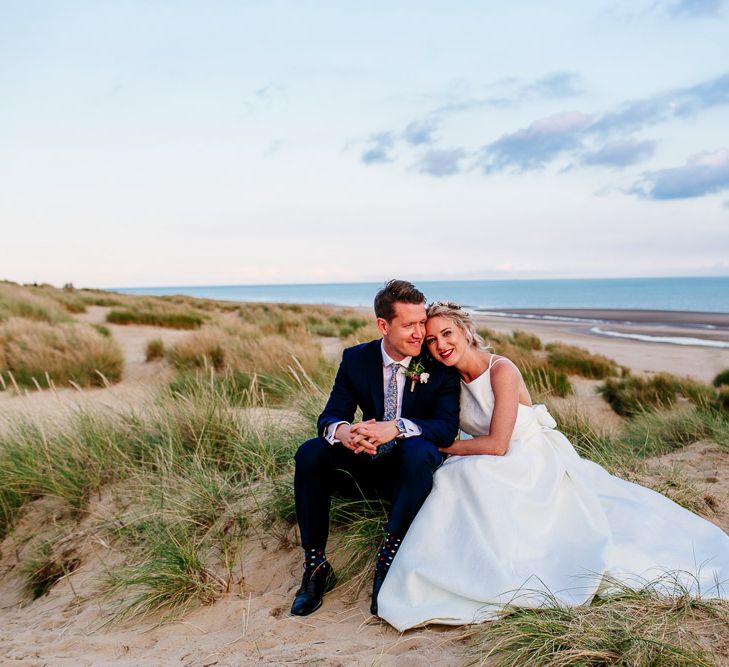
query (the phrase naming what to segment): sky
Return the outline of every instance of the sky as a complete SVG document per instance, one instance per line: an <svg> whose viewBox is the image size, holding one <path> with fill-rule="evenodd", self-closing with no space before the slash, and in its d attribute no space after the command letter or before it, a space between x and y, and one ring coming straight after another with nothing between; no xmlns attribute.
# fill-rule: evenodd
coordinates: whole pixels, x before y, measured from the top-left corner
<svg viewBox="0 0 729 667"><path fill-rule="evenodd" d="M102 287L379 281L395 276L414 280L729 275L729 0L635 0L628 2L404 2L186 0L0 0L0 279Z"/></svg>

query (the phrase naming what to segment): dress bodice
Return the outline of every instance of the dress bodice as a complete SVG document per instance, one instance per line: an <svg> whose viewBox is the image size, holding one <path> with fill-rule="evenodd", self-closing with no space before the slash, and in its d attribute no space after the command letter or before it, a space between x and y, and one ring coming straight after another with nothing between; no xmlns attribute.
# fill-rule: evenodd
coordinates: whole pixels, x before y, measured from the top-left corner
<svg viewBox="0 0 729 667"><path fill-rule="evenodd" d="M469 383L461 382L460 429L471 436L487 435L490 431L490 426L494 405L494 395L490 380L491 366L486 371ZM529 406L519 403L517 417L511 440L523 440L536 433L555 428L556 423L543 404Z"/></svg>

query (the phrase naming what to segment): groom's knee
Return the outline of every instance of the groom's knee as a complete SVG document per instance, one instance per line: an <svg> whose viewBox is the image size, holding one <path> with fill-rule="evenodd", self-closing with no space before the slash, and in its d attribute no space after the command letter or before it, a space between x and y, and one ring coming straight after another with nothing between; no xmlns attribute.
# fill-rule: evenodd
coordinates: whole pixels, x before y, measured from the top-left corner
<svg viewBox="0 0 729 667"><path fill-rule="evenodd" d="M399 444L401 458L400 467L404 474L415 476L432 474L442 462L442 455L436 446L432 442L421 437L413 437L402 440Z"/></svg>
<svg viewBox="0 0 729 667"><path fill-rule="evenodd" d="M302 472L308 470L315 470L328 463L331 445L323 438L318 437L306 441L300 445L295 455L296 468L297 472Z"/></svg>

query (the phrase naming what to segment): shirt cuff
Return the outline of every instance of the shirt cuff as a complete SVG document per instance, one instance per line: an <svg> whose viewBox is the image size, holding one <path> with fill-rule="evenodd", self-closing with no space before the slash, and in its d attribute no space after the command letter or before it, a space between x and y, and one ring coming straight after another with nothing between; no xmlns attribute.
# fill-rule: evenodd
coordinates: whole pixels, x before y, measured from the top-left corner
<svg viewBox="0 0 729 667"><path fill-rule="evenodd" d="M420 427L410 420L405 418L401 418L402 423L405 427L405 433L397 437L403 438L407 438L422 435L422 430Z"/></svg>
<svg viewBox="0 0 729 667"><path fill-rule="evenodd" d="M341 441L335 438L335 433L339 425L344 424L348 424L349 422L344 421L340 421L329 424L325 427L323 436L331 445L336 444Z"/></svg>

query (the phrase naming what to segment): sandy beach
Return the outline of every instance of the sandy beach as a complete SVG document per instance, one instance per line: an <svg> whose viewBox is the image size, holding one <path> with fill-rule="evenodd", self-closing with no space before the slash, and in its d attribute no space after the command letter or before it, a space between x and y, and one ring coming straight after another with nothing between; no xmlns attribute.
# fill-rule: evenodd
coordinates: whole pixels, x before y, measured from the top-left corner
<svg viewBox="0 0 729 667"><path fill-rule="evenodd" d="M500 333L520 329L536 335L546 343L557 342L583 347L593 353L606 355L637 373L667 372L709 382L722 370L729 367L729 314L661 311L575 309L518 309L503 311L499 314L477 312L474 317L478 324ZM681 344L620 338L598 333L595 329L632 335L638 334L653 338L671 338L684 342L696 339L693 343ZM719 341L728 345L724 348L708 347L700 344L701 339Z"/></svg>
<svg viewBox="0 0 729 667"><path fill-rule="evenodd" d="M0 547L0 662L4 665L42 666L119 665L152 667L158 665L319 665L328 666L371 665L416 667L427 663L447 666L464 664L462 629L432 627L401 634L368 614L369 598L367 588L357 595L345 585L327 596L323 608L307 618L294 618L287 612L300 575L300 556L294 527L284 536L251 535L246 540L240 559L241 584L213 605L201 607L180 621L159 625L153 621L130 621L105 627L115 610L113 602L97 597L97 582L105 570L120 560L120 554L91 531L81 539L82 567L59 581L48 594L33 602L22 602L21 583L15 566L37 522L50 520L59 509L51 497L33 503ZM712 334L729 341L729 316L697 316L685 313L614 312L592 311L542 311L538 314L572 318L556 320L535 319L535 312L510 312L511 317L482 313L477 315L478 324L501 333L519 329L538 335L544 341L574 344L609 357L639 373L669 372L708 381L719 371L729 367L729 350L655 343L605 337L590 331L597 319L628 331L660 332L666 327L682 335L706 324L718 327ZM138 405L170 376L163 362L144 363L144 343L155 336L173 342L184 334L155 327L110 325L111 333L125 351L126 377L119 385L80 392L72 389L34 392L19 396L0 391L0 413L6 417L23 414L47 419L88 404L119 408ZM711 519L729 531L729 456L715 444L698 443L671 455L649 461L646 479L655 471L679 466L688 480L713 498L718 509ZM106 514L113 503L109 495L103 494L94 500L80 527L84 529ZM577 381L577 400L600 402L605 413L610 410L594 392L595 381ZM108 309L94 306L78 318L89 323L102 322ZM330 338L324 344L335 359L340 351Z"/></svg>

